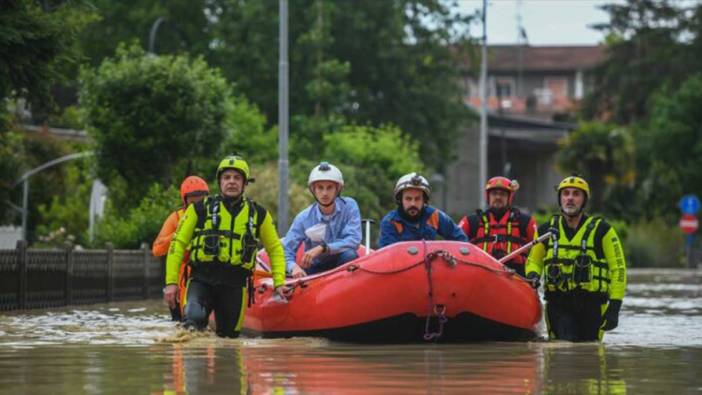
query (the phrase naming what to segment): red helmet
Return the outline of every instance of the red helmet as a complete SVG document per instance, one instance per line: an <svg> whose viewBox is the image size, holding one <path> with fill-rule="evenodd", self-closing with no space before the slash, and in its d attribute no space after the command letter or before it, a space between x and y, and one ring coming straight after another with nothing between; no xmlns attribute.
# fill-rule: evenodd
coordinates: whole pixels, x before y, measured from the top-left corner
<svg viewBox="0 0 702 395"><path fill-rule="evenodd" d="M501 189L506 190L509 194L508 202L509 206L511 206L516 192L519 188L519 183L515 180L511 180L505 177L499 176L495 176L497 177L490 178L487 183L485 189L485 198L489 205L489 191L495 189Z"/></svg>
<svg viewBox="0 0 702 395"><path fill-rule="evenodd" d="M187 196L200 195L205 195L209 194L209 188L207 183L202 178L195 176L189 176L185 178L180 187L180 193L181 199L184 205Z"/></svg>

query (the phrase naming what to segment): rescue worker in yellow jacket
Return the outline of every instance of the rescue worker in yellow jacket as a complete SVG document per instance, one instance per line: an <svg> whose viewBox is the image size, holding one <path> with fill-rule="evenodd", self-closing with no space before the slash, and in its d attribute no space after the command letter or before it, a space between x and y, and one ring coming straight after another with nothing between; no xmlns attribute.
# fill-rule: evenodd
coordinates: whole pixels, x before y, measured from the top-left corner
<svg viewBox="0 0 702 395"><path fill-rule="evenodd" d="M187 285L184 326L189 328L204 329L207 324L210 312L214 311L217 335L221 337L237 337L240 332L248 300L247 285L255 265L255 259L259 241L262 243L270 258L274 285L277 294L284 298L285 261L283 249L271 216L263 207L244 197L245 186L252 180L247 162L238 156L229 156L220 162L216 175L220 193L188 207L179 224L170 246L166 264L166 286L164 290L164 298L168 304L177 295L179 266L185 250L190 249L191 275Z"/></svg>
<svg viewBox="0 0 702 395"><path fill-rule="evenodd" d="M537 289L543 274L545 280L546 318L550 339L574 341L589 341L602 340L603 332L616 328L626 286L626 264L622 244L614 228L601 218L584 215L584 209L591 195L588 183L582 177L570 176L562 180L557 188L558 200L562 215L556 215L548 222L539 227L536 237L549 231L555 235L544 243L537 243L532 249L526 262L526 275Z"/></svg>
<svg viewBox="0 0 702 395"><path fill-rule="evenodd" d="M156 257L166 256L172 239L174 235L181 217L189 205L205 198L209 193L209 188L205 180L196 176L188 176L182 183L180 187L180 193L182 206L168 216L152 246L152 254ZM182 309L184 305L185 293L185 289L189 275L188 264L189 254L186 252L180 266L179 283L179 291L174 305L169 305L172 321L182 321L183 314Z"/></svg>

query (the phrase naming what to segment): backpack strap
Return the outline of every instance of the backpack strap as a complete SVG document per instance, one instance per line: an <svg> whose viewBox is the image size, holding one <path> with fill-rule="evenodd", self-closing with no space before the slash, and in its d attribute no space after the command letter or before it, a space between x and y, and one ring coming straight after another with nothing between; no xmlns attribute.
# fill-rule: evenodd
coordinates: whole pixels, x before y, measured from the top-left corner
<svg viewBox="0 0 702 395"><path fill-rule="evenodd" d="M560 220L561 216L557 214L556 214L554 215L553 215L550 221L550 227L554 227L554 228L558 229L560 225ZM558 256L558 241L557 239L553 241L553 249L554 251L553 256L556 260ZM548 250L548 244L553 240L550 236L546 241L546 247Z"/></svg>
<svg viewBox="0 0 702 395"><path fill-rule="evenodd" d="M528 214L523 213L517 208L511 208L512 212L514 216L513 218L518 222L519 226L520 237L526 240L526 242L531 241L527 239L528 233L528 226L531 218Z"/></svg>
<svg viewBox="0 0 702 395"><path fill-rule="evenodd" d="M196 213L197 219L197 223L196 227L201 229L204 225L204 224L207 219L208 209L209 207L209 211L212 211L212 207L216 202L218 206L219 201L215 197L211 197L211 196L199 201L192 204Z"/></svg>
<svg viewBox="0 0 702 395"><path fill-rule="evenodd" d="M254 231L257 241L260 237L260 229L263 222L267 214L267 210L252 200L247 198L247 203L249 206L249 223L253 224L253 214L255 209L256 214L255 233Z"/></svg>
<svg viewBox="0 0 702 395"><path fill-rule="evenodd" d="M581 254L586 254L587 250L587 240L588 240L591 233L597 226L601 220L601 218L599 217L593 217L588 224L581 241L581 247L580 245Z"/></svg>

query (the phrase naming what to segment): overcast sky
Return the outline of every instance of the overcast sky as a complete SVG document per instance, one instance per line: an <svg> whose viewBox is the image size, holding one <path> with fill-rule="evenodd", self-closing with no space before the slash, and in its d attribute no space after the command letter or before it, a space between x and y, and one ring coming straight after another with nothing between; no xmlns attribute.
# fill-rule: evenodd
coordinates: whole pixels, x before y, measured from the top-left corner
<svg viewBox="0 0 702 395"><path fill-rule="evenodd" d="M522 24L527 32L529 45L549 45L570 44L593 45L602 41L604 37L601 33L589 28L588 25L608 21L608 15L595 6L614 2L604 0L488 0L488 44L512 44L517 42L517 10L521 8ZM459 6L463 12L471 13L482 8L482 0L459 0ZM479 37L482 33L480 24L476 24L472 31L472 37Z"/></svg>

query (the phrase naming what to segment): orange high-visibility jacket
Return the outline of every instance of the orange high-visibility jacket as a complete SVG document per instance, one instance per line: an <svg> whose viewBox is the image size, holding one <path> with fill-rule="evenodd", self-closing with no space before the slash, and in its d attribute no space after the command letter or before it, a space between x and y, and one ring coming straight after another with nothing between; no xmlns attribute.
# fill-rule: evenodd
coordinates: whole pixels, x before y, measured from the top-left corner
<svg viewBox="0 0 702 395"><path fill-rule="evenodd" d="M184 212L184 209L178 209L170 214L164 223L152 247L152 254L157 257L160 256L165 256L168 252L169 246L176 229L181 216Z"/></svg>

